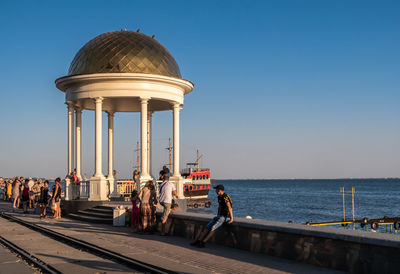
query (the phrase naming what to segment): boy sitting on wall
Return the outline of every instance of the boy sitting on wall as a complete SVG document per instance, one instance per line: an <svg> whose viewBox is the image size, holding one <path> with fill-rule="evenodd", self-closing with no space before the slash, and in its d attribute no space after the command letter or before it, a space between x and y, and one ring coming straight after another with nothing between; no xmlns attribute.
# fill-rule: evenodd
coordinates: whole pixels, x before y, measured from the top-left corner
<svg viewBox="0 0 400 274"><path fill-rule="evenodd" d="M191 243L192 246L196 246L200 248L204 248L207 241L214 235L215 231L219 228L225 223L231 224L233 221L232 203L231 199L228 194L224 193L224 185L218 185L214 188L218 196L218 201L219 205L218 210L218 214L207 224L206 228L193 243Z"/></svg>

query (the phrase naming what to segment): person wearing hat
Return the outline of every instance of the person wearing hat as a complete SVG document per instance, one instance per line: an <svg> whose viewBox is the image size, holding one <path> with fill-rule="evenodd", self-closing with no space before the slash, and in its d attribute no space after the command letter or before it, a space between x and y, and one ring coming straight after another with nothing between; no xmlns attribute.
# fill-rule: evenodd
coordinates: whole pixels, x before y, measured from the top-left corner
<svg viewBox="0 0 400 274"><path fill-rule="evenodd" d="M203 232L199 234L199 237L195 241L190 244L201 248L205 247L205 243L214 235L215 231L221 227L225 223L231 224L234 219L232 209L232 201L228 194L225 193L223 185L218 185L214 188L218 196L218 203L219 205L218 210L218 214L207 224L206 228Z"/></svg>

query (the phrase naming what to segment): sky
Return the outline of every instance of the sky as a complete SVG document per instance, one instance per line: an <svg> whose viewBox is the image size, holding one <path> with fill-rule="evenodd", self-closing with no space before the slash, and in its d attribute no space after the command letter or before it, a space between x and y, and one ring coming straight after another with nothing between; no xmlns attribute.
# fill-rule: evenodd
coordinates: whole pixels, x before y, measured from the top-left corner
<svg viewBox="0 0 400 274"><path fill-rule="evenodd" d="M194 91L186 96L181 115L181 167L195 159L197 148L202 156L200 164L211 169L213 178L221 179L292 178L345 178L400 177L400 16L400 1L394 1L186 1L0 1L0 8L0 80L1 124L0 143L0 176L36 176L52 178L66 175L67 159L67 111L64 94L55 87L54 80L66 75L70 64L78 50L88 41L105 32L124 29L137 31L152 35L168 49L176 59L183 77L195 84ZM136 163L136 144L140 135L139 113L116 113L115 118L115 167L119 178L129 178ZM172 137L172 112L161 112L153 114L153 175L157 174L160 167L168 161L168 138ZM94 172L94 112L83 111L83 173L89 178ZM106 113L103 117L103 170L107 175Z"/></svg>

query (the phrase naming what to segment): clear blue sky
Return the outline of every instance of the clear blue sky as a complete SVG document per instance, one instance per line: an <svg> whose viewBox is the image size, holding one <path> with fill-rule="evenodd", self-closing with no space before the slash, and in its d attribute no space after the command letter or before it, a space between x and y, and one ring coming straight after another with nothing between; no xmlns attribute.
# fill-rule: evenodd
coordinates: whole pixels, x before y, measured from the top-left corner
<svg viewBox="0 0 400 274"><path fill-rule="evenodd" d="M0 54L1 98L0 176L64 176L66 172L66 127L67 119L63 93L55 89L54 80L65 75L75 54L87 41L104 32L123 29L136 30L152 35L169 49L179 64L183 77L195 83L195 91L187 96L181 115L181 152L182 164L193 161L197 147L203 155L202 165L210 167L215 178L327 178L350 177L400 177L400 5L398 1L278 1L0 1L1 50ZM139 137L139 114L117 114L115 125L115 163L120 177L129 177L135 164L134 150ZM172 116L170 112L155 114L153 127L154 171L167 162L168 156L165 148L172 133ZM85 111L83 117L83 171L89 176L93 174L94 142L93 112ZM106 138L104 134L104 172L107 168Z"/></svg>

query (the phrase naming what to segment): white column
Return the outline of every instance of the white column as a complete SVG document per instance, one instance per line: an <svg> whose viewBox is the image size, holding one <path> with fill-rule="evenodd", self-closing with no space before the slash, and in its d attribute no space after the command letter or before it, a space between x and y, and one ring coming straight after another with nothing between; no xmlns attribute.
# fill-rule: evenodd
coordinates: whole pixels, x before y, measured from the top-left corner
<svg viewBox="0 0 400 274"><path fill-rule="evenodd" d="M72 172L73 168L73 156L74 138L74 129L73 131L74 123L74 107L72 103L73 102L67 102L68 114L68 165L67 169L68 175Z"/></svg>
<svg viewBox="0 0 400 274"><path fill-rule="evenodd" d="M146 178L151 176L149 176L148 167L148 162L147 158L148 154L147 135L147 129L148 103L149 99L147 98L141 98L141 177Z"/></svg>
<svg viewBox="0 0 400 274"><path fill-rule="evenodd" d="M82 149L81 142L81 135L82 115L82 111L80 108L76 108L76 176L80 179L78 180L82 180L81 171L81 147Z"/></svg>
<svg viewBox="0 0 400 274"><path fill-rule="evenodd" d="M102 104L103 98L100 97L95 99L95 173L94 177L104 177L103 173L102 172Z"/></svg>
<svg viewBox="0 0 400 274"><path fill-rule="evenodd" d="M180 171L179 168L180 165L179 160L179 152L180 154L179 145L179 122L180 104L178 103L174 103L173 108L173 177L181 177Z"/></svg>
<svg viewBox="0 0 400 274"><path fill-rule="evenodd" d="M114 113L112 112L108 112L108 179L114 178L113 177L113 156L114 137L113 133L114 127Z"/></svg>
<svg viewBox="0 0 400 274"><path fill-rule="evenodd" d="M147 123L147 161L147 165L148 171L150 175L152 174L151 165L151 144L152 132L151 134L152 128L152 112L150 111L148 112Z"/></svg>

